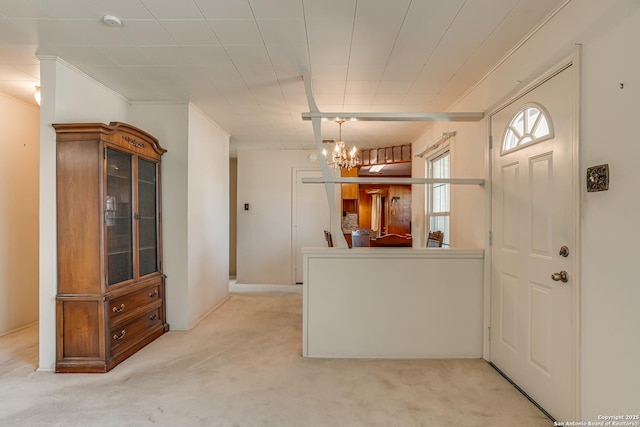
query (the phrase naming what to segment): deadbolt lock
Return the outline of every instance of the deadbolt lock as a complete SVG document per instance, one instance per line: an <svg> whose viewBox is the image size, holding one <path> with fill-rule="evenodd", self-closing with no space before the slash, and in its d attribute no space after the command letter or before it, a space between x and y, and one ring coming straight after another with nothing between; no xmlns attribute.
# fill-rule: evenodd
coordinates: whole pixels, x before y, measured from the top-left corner
<svg viewBox="0 0 640 427"><path fill-rule="evenodd" d="M566 258L569 254L569 249L567 246L563 246L560 248L559 255Z"/></svg>
<svg viewBox="0 0 640 427"><path fill-rule="evenodd" d="M564 283L568 282L568 273L565 271L563 270L558 273L555 273L551 275L552 280L556 281L560 281Z"/></svg>

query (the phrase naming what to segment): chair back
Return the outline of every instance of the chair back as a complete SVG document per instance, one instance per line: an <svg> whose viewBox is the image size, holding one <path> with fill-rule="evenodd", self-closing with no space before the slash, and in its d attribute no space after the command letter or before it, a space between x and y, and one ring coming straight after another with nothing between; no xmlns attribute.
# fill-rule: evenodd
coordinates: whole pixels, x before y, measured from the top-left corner
<svg viewBox="0 0 640 427"><path fill-rule="evenodd" d="M412 240L411 236L405 236L394 234L388 234L375 238L371 238L370 242L370 246L375 247L412 247Z"/></svg>
<svg viewBox="0 0 640 427"><path fill-rule="evenodd" d="M429 232L427 242L427 247L442 247L443 245L444 235L442 231L435 231L433 232Z"/></svg>
<svg viewBox="0 0 640 427"><path fill-rule="evenodd" d="M333 247L332 237L331 232L327 231L329 230L324 230L324 236L327 243L328 247Z"/></svg>
<svg viewBox="0 0 640 427"><path fill-rule="evenodd" d="M352 231L352 247L370 247L370 239L371 231L367 229L357 229Z"/></svg>

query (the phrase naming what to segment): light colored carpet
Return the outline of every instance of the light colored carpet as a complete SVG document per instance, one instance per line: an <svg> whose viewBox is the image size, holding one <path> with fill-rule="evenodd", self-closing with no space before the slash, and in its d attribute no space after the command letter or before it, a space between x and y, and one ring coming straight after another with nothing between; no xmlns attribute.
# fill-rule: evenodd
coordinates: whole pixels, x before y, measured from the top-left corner
<svg viewBox="0 0 640 427"><path fill-rule="evenodd" d="M0 338L0 426L8 426L369 426L550 426L554 424L497 373L484 360L372 360L306 359L301 357L302 297L300 293L233 293L228 301L189 332L169 332L107 374L57 374L34 371L37 361L37 325Z"/></svg>

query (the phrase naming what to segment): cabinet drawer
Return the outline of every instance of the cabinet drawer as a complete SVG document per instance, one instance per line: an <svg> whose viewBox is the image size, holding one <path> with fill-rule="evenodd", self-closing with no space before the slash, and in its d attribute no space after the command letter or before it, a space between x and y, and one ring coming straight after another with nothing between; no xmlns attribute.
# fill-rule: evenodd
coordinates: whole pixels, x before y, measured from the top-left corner
<svg viewBox="0 0 640 427"><path fill-rule="evenodd" d="M109 301L108 306L109 319L112 320L117 317L126 314L139 307L158 301L160 297L160 284L147 288L127 294Z"/></svg>
<svg viewBox="0 0 640 427"><path fill-rule="evenodd" d="M110 328L110 333L109 338L110 342L111 354L114 355L120 351L119 349L123 350L134 344L144 337L149 330L162 326L163 322L161 318L161 305L138 316L129 321Z"/></svg>

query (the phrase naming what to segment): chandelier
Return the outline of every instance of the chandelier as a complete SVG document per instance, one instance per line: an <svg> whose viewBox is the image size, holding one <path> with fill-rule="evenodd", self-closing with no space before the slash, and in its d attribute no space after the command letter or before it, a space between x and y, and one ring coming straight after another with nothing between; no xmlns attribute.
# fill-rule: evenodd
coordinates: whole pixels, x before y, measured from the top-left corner
<svg viewBox="0 0 640 427"><path fill-rule="evenodd" d="M323 149L323 154L325 157L329 166L335 169L343 169L345 168L349 170L357 165L356 149L355 145L351 150L347 150L344 141L342 141L341 132L341 127L344 122L343 118L335 121L339 124L340 129L339 132L339 139L335 144L334 150L332 152L329 158L325 149Z"/></svg>

